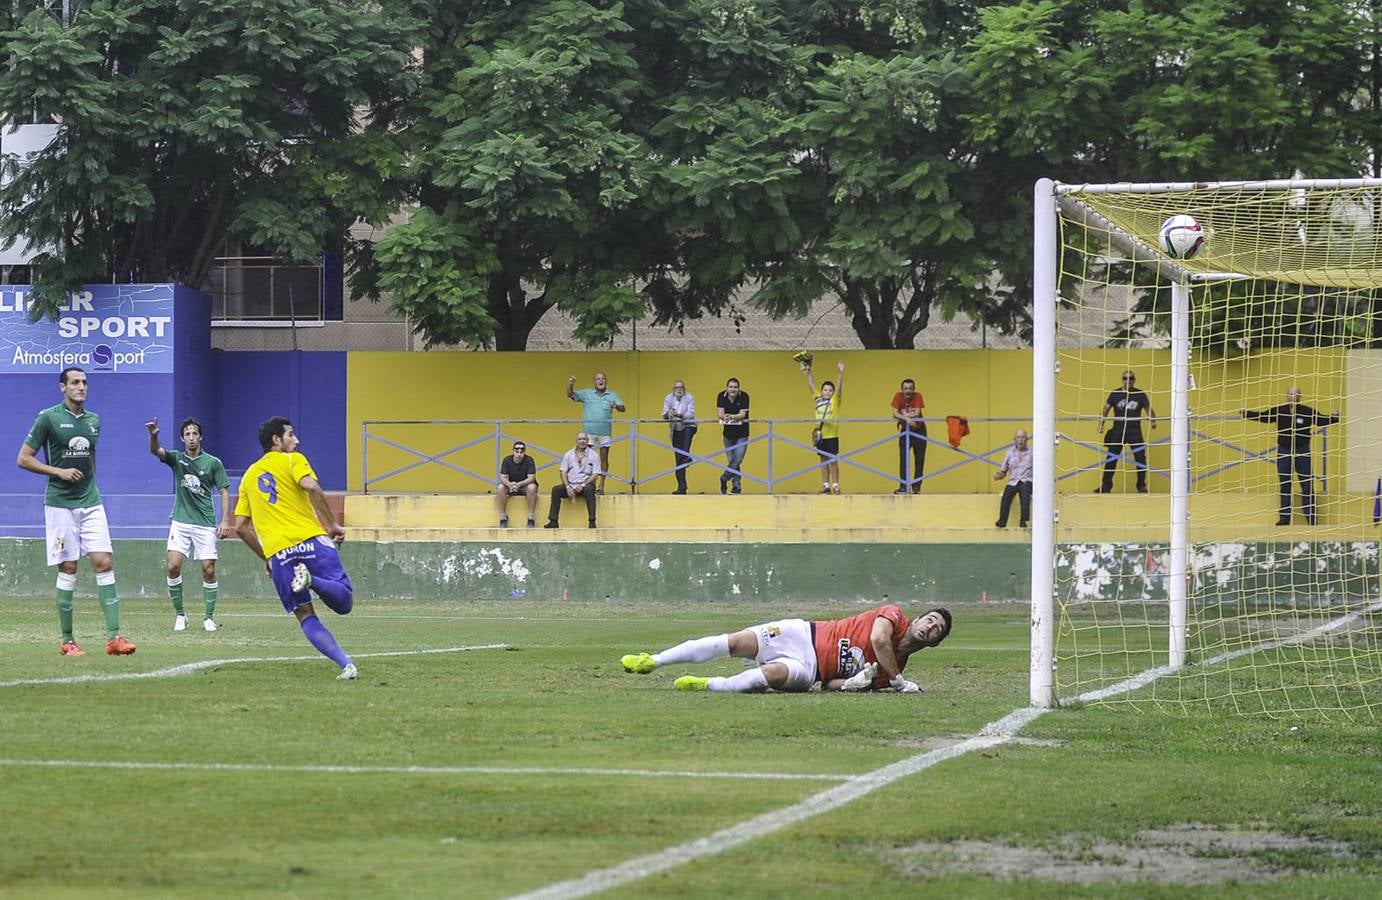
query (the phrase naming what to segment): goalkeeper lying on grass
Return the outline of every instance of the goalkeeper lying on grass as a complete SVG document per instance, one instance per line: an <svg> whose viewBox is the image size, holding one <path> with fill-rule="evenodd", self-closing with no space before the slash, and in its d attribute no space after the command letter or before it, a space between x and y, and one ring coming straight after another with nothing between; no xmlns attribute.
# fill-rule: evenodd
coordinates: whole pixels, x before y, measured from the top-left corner
<svg viewBox="0 0 1382 900"><path fill-rule="evenodd" d="M898 606L889 604L846 619L814 621L787 619L754 626L738 632L692 639L655 654L641 653L622 656L621 663L626 672L644 674L669 664L702 663L725 657L752 659L759 665L730 677L681 676L674 681L675 689L723 692L751 692L771 689L787 692L805 692L818 682L824 690L855 691L889 687L901 693L921 692L918 684L901 676L911 654L921 649L938 645L951 631L952 615L943 608L932 609L911 623Z"/></svg>

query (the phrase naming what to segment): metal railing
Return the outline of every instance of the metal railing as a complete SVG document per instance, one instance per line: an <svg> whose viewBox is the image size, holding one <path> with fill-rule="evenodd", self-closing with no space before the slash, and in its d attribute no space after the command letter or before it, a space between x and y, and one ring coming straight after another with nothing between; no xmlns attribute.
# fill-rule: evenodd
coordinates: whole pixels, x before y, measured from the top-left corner
<svg viewBox="0 0 1382 900"><path fill-rule="evenodd" d="M717 420L699 423L701 449L688 451L689 461L679 464L665 419L619 420L614 424L622 433L610 437L610 449L627 448L627 473L612 470L602 473L610 480L627 486L631 494L652 483L670 484L679 469L705 465L725 477L736 477L774 493L818 470L823 462L838 462L842 468L877 476L895 485L905 482L917 485L964 467L978 464L997 471L1012 441L977 451L949 444L946 418L924 419L933 434L913 436L928 446L926 472L912 473L913 454L898 459L898 468L881 469L858 458L881 446L900 443L893 419L857 418L836 420L852 437L877 428L885 435L834 454L820 454L806 437L817 424L815 419L751 419L751 434L744 442L748 450L762 449L753 459L752 469L730 467ZM492 490L501 464L515 440L524 441L539 473L558 467L572 434L584 427L581 419L458 420L368 420L361 425L361 471L363 492L377 491L406 473L435 466L443 476L458 476L476 492ZM1102 469L1110 457L1122 461L1132 473L1145 468L1149 475L1169 480L1170 470L1136 461L1130 449L1110 454L1101 438L1092 442L1065 430L1057 438L1088 452L1090 461L1057 473L1057 483ZM1200 423L1238 421L1230 416L1192 417L1192 438L1219 446L1238 457L1194 476L1193 484L1258 461L1276 467L1276 447L1255 451L1195 427ZM419 449L420 438L393 439L380 432L391 429L418 430L431 435L441 429L469 431L474 434L435 452ZM405 459L377 475L370 472L371 449L395 451ZM1315 476L1320 494L1327 486L1328 426L1319 427L1321 467ZM966 418L971 425L996 424L1023 425L1030 420L1012 417ZM661 452L668 464L640 473L639 460ZM487 446L488 471L478 470L473 450ZM1095 422L1098 417L1062 417L1057 426ZM428 490L437 493L467 493L451 486ZM534 434L545 431L562 440L544 442ZM1169 444L1169 436L1144 444L1149 448ZM937 451L943 454L938 465L931 464ZM707 439L715 440L714 449L705 450ZM463 462L458 457L469 452L470 458Z"/></svg>
<svg viewBox="0 0 1382 900"><path fill-rule="evenodd" d="M280 263L275 257L216 257L208 275L209 291L213 298L212 319L220 321L251 320L320 320L323 316L323 267L319 265L288 265Z"/></svg>

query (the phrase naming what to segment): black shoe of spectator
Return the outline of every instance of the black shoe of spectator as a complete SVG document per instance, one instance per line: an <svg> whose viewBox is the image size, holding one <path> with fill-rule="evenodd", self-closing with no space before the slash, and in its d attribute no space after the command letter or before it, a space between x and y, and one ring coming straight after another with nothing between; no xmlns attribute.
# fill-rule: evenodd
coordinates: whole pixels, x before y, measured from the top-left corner
<svg viewBox="0 0 1382 900"><path fill-rule="evenodd" d="M683 487L680 487L671 492L675 495L684 495L687 493L687 489Z"/></svg>
<svg viewBox="0 0 1382 900"><path fill-rule="evenodd" d="M535 519L531 517L527 519L527 528L535 528Z"/></svg>
<svg viewBox="0 0 1382 900"><path fill-rule="evenodd" d="M1287 526L1291 524L1290 518L1279 518L1276 523L1277 526Z"/></svg>
<svg viewBox="0 0 1382 900"><path fill-rule="evenodd" d="M995 522L995 527L998 528L1003 529L1007 527L1005 522L1001 521Z"/></svg>
<svg viewBox="0 0 1382 900"><path fill-rule="evenodd" d="M898 489L893 493L901 495L909 494L910 492L908 488L904 486Z"/></svg>
<svg viewBox="0 0 1382 900"><path fill-rule="evenodd" d="M1139 486L1137 489L1138 493L1145 494L1149 493L1148 487L1144 486Z"/></svg>
<svg viewBox="0 0 1382 900"><path fill-rule="evenodd" d="M725 479L721 479L719 485L720 489L720 493L723 495L727 493L728 483Z"/></svg>
<svg viewBox="0 0 1382 900"><path fill-rule="evenodd" d="M737 495L742 493L741 487L735 486L730 492Z"/></svg>
<svg viewBox="0 0 1382 900"><path fill-rule="evenodd" d="M593 529L597 528L596 519L592 518L588 520L588 528Z"/></svg>
<svg viewBox="0 0 1382 900"><path fill-rule="evenodd" d="M1021 522L1020 521L1019 527L1022 528L1027 528L1029 527L1029 523L1025 521Z"/></svg>
<svg viewBox="0 0 1382 900"><path fill-rule="evenodd" d="M500 518L498 527L503 528L507 528L509 520L507 516Z"/></svg>
<svg viewBox="0 0 1382 900"><path fill-rule="evenodd" d="M553 529L558 528L558 522L555 520L551 520L549 519L543 527L547 529Z"/></svg>

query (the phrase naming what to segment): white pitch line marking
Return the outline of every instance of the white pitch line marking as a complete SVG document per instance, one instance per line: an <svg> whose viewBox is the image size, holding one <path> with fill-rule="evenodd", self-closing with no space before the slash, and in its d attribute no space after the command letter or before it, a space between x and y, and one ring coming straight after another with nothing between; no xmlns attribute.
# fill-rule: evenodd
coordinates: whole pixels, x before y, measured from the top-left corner
<svg viewBox="0 0 1382 900"><path fill-rule="evenodd" d="M571 900L619 887L698 859L711 856L840 807L899 780L966 753L1005 744L1017 736L1022 729L1050 710L1030 707L1018 709L984 727L978 735L954 745L904 759L783 808L762 815L695 840L525 893L513 896L509 900ZM1352 612L1303 634L1258 646L1224 653L1205 661L1201 666L1212 666L1241 656L1303 642L1348 624L1364 615L1382 609L1382 601L1361 610ZM1077 697L1076 702L1089 702L1137 690L1172 671L1168 665L1150 669L1103 689L1088 692Z"/></svg>
<svg viewBox="0 0 1382 900"><path fill-rule="evenodd" d="M168 762L0 759L0 767L21 767L138 770L159 770L205 772L251 772L323 774L488 775L566 775L608 777L669 778L790 781L794 780L848 782L858 776L836 774L761 772L647 770L594 768L462 766L452 767L412 766L298 765L235 763L190 763Z"/></svg>
<svg viewBox="0 0 1382 900"><path fill-rule="evenodd" d="M0 682L0 688L20 686L106 682L175 677L194 673L205 669L237 664L324 660L323 655L310 655L271 657L246 657L203 660L160 669L133 673L97 673L42 679L22 679ZM508 644L487 644L402 651L392 651L358 654L351 658L359 659L427 655L497 649L510 649Z"/></svg>

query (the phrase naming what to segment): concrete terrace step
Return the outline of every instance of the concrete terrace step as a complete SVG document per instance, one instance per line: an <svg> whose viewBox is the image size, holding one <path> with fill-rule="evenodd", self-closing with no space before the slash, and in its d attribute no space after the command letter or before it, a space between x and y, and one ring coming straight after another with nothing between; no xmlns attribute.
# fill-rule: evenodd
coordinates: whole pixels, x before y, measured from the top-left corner
<svg viewBox="0 0 1382 900"><path fill-rule="evenodd" d="M351 540L521 542L533 541L675 543L1028 543L1031 532L1018 528L1016 501L1006 530L994 528L999 498L997 494L847 495L609 495L598 498L598 529L587 529L584 503L563 502L560 529L543 529L549 499L540 498L536 529L525 528L526 507L519 498L509 502L510 528L499 529L494 495L352 495L346 498L346 520ZM1380 532L1371 526L1371 497L1332 495L1320 497L1320 524L1312 529L1302 521L1290 527L1276 527L1275 494L1217 494L1191 498L1191 541L1286 540L1377 540ZM1060 494L1058 500L1057 542L1166 542L1169 538L1170 499L1166 494L1119 495Z"/></svg>

